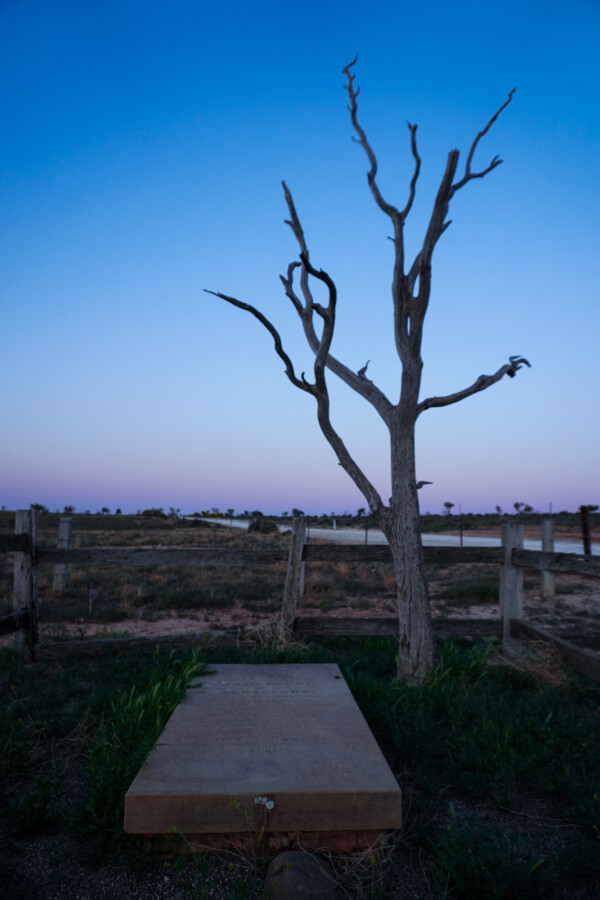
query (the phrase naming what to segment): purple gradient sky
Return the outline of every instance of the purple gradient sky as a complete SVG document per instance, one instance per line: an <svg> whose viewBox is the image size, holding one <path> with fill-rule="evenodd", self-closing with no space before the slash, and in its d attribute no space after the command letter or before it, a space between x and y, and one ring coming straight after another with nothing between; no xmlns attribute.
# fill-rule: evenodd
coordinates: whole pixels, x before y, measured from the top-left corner
<svg viewBox="0 0 600 900"><path fill-rule="evenodd" d="M258 306L275 321L299 370L310 367L310 357L277 277L296 255L279 183L284 177L293 191L315 264L328 270L340 288L334 352L356 370L370 358L369 376L395 398L400 374L391 339L389 224L368 195L362 150L352 143L341 69L359 50L360 116L379 158L381 189L391 201L403 207L412 168L405 121L417 122L423 171L407 232L408 252L416 252L449 149L468 150L471 140L516 83L517 97L479 148L479 166L500 154L505 164L457 195L434 264L434 286L424 339L424 396L457 391L518 353L530 358L534 367L457 406L425 412L417 427L419 477L435 483L421 492L422 511L441 512L445 500L477 512L522 501L544 511L600 502L599 440L600 128L600 10L595 0L436 3L364 2L283 4L170 0L104 2L8 0L0 4L1 167L0 270L2 389L0 396L0 503L15 509L37 501L55 509L178 507L187 512L213 506L281 512L297 506L311 513L350 510L366 505L318 431L312 400L289 385L267 334L250 318L203 293L203 287L235 294ZM389 496L386 432L363 401L333 384L333 421L385 497Z"/></svg>

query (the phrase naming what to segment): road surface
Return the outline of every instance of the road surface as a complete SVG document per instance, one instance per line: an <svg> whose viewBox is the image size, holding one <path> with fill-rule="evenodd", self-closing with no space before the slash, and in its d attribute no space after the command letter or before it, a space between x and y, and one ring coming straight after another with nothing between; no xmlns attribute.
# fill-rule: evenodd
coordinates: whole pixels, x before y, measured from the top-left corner
<svg viewBox="0 0 600 900"><path fill-rule="evenodd" d="M365 544L365 534L364 529L332 529L309 526L307 536L342 543ZM460 547L460 536L443 533L430 534L425 532L422 536L423 546ZM486 536L475 536L463 535L463 547L501 547L501 541L500 537ZM582 541L562 541L555 541L555 553L571 553L583 555ZM247 530L249 524L248 520L228 519L205 519L203 521L228 527L232 527ZM366 542L370 545L387 544L387 540L381 531L377 529L369 529ZM524 540L524 549L530 550L541 551L541 540ZM592 544L592 555L600 555L600 544ZM280 532L290 531L291 526L278 525Z"/></svg>

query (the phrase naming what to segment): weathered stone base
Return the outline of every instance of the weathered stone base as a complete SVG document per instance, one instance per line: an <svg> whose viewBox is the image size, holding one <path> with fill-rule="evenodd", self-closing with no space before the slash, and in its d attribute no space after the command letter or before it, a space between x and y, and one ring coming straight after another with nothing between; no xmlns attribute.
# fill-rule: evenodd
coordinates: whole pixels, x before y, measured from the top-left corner
<svg viewBox="0 0 600 900"><path fill-rule="evenodd" d="M376 852L385 843L386 833L381 831L353 831L265 832L259 836L248 832L201 834L152 834L143 836L145 846L164 857L176 856L187 853L205 854L235 850L250 854L259 852L263 855L275 854L287 850L300 850L311 853L327 853L346 854L358 852Z"/></svg>

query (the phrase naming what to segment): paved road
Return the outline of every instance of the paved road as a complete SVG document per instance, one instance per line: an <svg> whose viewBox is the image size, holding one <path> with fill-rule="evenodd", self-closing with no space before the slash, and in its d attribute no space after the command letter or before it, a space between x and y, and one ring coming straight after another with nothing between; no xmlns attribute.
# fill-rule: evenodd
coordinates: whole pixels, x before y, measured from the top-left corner
<svg viewBox="0 0 600 900"><path fill-rule="evenodd" d="M341 543L365 544L365 533L363 529L333 529L309 527L309 536ZM423 546L435 546L456 547L460 546L460 536L442 533L434 534L422 534ZM470 547L501 547L501 538L489 536L471 536L465 535L463 539L463 546ZM555 541L555 552L583 554L582 541ZM235 519L231 521L224 519L203 519L205 521L224 526L244 529L248 529L248 521ZM386 544L387 540L381 531L376 529L369 529L367 537L368 545ZM541 540L524 540L524 549L541 551ZM592 555L600 555L600 544L592 544ZM279 531L290 531L289 526L279 525Z"/></svg>

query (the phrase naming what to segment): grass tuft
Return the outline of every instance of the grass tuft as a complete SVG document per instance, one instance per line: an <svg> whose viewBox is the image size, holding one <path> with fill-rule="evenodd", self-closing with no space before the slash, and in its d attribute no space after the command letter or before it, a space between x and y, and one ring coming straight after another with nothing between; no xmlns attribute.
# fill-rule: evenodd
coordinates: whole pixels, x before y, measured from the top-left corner
<svg viewBox="0 0 600 900"><path fill-rule="evenodd" d="M125 794L136 774L161 733L169 717L183 697L189 684L204 669L204 661L193 654L184 664L178 666L178 671L162 677L156 669L152 670L145 686L140 690L135 683L128 692L124 691L110 705L102 717L87 754L87 766L88 790L83 812L78 817L78 825L89 833L100 844L123 836L122 826Z"/></svg>

